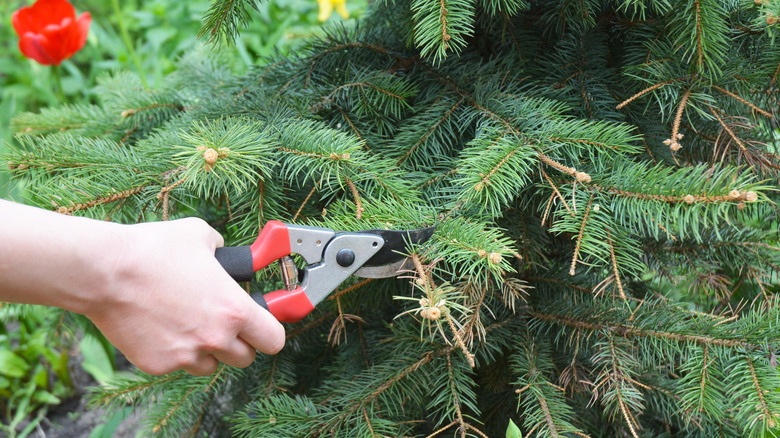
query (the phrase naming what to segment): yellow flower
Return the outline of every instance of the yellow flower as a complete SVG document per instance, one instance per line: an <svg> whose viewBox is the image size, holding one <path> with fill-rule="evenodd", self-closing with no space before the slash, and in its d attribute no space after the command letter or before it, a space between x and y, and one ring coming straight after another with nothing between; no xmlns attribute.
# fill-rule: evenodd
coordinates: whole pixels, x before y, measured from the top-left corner
<svg viewBox="0 0 780 438"><path fill-rule="evenodd" d="M331 15L334 9L338 12L341 17L345 19L349 18L349 13L346 7L346 0L318 0L319 8L319 16L318 18L320 22L326 21Z"/></svg>

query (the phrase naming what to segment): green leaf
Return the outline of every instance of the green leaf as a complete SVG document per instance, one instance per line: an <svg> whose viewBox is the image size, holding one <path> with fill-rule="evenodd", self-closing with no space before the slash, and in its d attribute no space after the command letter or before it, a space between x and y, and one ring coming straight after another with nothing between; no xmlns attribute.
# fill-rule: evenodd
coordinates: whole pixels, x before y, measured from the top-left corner
<svg viewBox="0 0 780 438"><path fill-rule="evenodd" d="M508 425L506 433L506 438L523 438L522 432L521 431L517 425L510 419Z"/></svg>
<svg viewBox="0 0 780 438"><path fill-rule="evenodd" d="M22 377L26 374L30 367L24 360L10 350L0 350L0 374L2 374L11 377Z"/></svg>
<svg viewBox="0 0 780 438"><path fill-rule="evenodd" d="M40 391L36 391L32 399L37 402L43 404L56 405L61 403L59 398L53 394L47 391L42 390Z"/></svg>
<svg viewBox="0 0 780 438"><path fill-rule="evenodd" d="M90 336L86 336L78 343L84 359L81 366L100 383L104 384L110 380L115 374L113 363L105 346L98 340L94 337Z"/></svg>

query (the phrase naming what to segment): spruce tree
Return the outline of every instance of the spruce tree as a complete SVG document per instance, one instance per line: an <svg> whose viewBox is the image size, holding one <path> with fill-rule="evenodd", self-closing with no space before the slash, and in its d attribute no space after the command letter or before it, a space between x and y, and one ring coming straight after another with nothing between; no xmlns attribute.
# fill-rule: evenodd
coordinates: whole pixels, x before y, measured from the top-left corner
<svg viewBox="0 0 780 438"><path fill-rule="evenodd" d="M15 118L16 144L6 160L15 179L26 184L29 202L58 212L129 223L200 215L223 233L228 244L248 244L268 219L348 230L438 227L430 242L408 249L412 267L399 279L347 281L302 322L287 326L287 345L279 355L259 357L247 370L222 367L211 377L137 375L94 390L93 403L118 409L128 404L148 410L148 433L163 436L307 437L504 436L510 419L528 436L613 437L702 436L765 437L779 432L780 396L777 357L780 344L778 200L779 144L772 136L780 111L779 3L774 1L662 0L401 0L378 2L356 28L334 28L293 55L263 61L249 72L236 73L212 53L187 56L163 85L147 90L133 74L118 73L101 81L98 104L63 106ZM252 12L253 0L213 0L201 34L216 45L235 37ZM245 286L252 292L278 289L279 273L272 267Z"/></svg>

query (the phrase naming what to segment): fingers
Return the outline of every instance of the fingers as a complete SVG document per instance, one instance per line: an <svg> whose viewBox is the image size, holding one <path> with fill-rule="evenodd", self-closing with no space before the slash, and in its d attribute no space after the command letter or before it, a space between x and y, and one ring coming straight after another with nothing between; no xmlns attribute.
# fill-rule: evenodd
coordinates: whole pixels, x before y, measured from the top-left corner
<svg viewBox="0 0 780 438"><path fill-rule="evenodd" d="M217 368L218 370L219 363L217 359L211 355L205 355L198 360L191 364L181 368L186 372L192 375L197 376L209 376L216 372Z"/></svg>
<svg viewBox="0 0 780 438"><path fill-rule="evenodd" d="M244 368L252 364L256 355L256 350L240 338L234 338L227 346L210 354L203 354L196 362L181 368L190 374L197 376L208 376L214 373L218 368L220 362L240 368Z"/></svg>
<svg viewBox="0 0 780 438"><path fill-rule="evenodd" d="M266 310L257 304L247 296L249 303L249 315L243 327L239 332L239 336L251 346L260 351L267 354L276 354L283 348L286 337L284 327Z"/></svg>
<svg viewBox="0 0 780 438"><path fill-rule="evenodd" d="M256 354L256 350L245 341L239 338L234 338L225 349L213 353L213 357L225 364L241 368L251 365L255 358Z"/></svg>
<svg viewBox="0 0 780 438"><path fill-rule="evenodd" d="M244 368L252 364L256 356L256 350L246 342L239 338L234 338L225 346L210 353L202 353L197 360L180 368L186 372L195 376L208 376L213 374L218 368L220 362L240 368Z"/></svg>

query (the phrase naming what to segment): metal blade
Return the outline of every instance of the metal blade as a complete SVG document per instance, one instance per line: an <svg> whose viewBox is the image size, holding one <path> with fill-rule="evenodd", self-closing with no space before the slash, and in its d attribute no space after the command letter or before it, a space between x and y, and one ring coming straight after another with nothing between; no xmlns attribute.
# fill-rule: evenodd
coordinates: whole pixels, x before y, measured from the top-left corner
<svg viewBox="0 0 780 438"><path fill-rule="evenodd" d="M433 235L436 226L422 229L402 231L382 230L374 230L360 231L359 233L373 234L378 235L384 239L384 246L362 266L361 270L367 267L383 267L401 261L406 258L405 251L408 245L420 244L426 242ZM381 277L370 277L373 278L383 278Z"/></svg>
<svg viewBox="0 0 780 438"><path fill-rule="evenodd" d="M406 257L406 258L390 264L379 266L364 266L356 271L351 275L364 278L387 278L396 276L405 271L414 269L414 264L410 258Z"/></svg>

